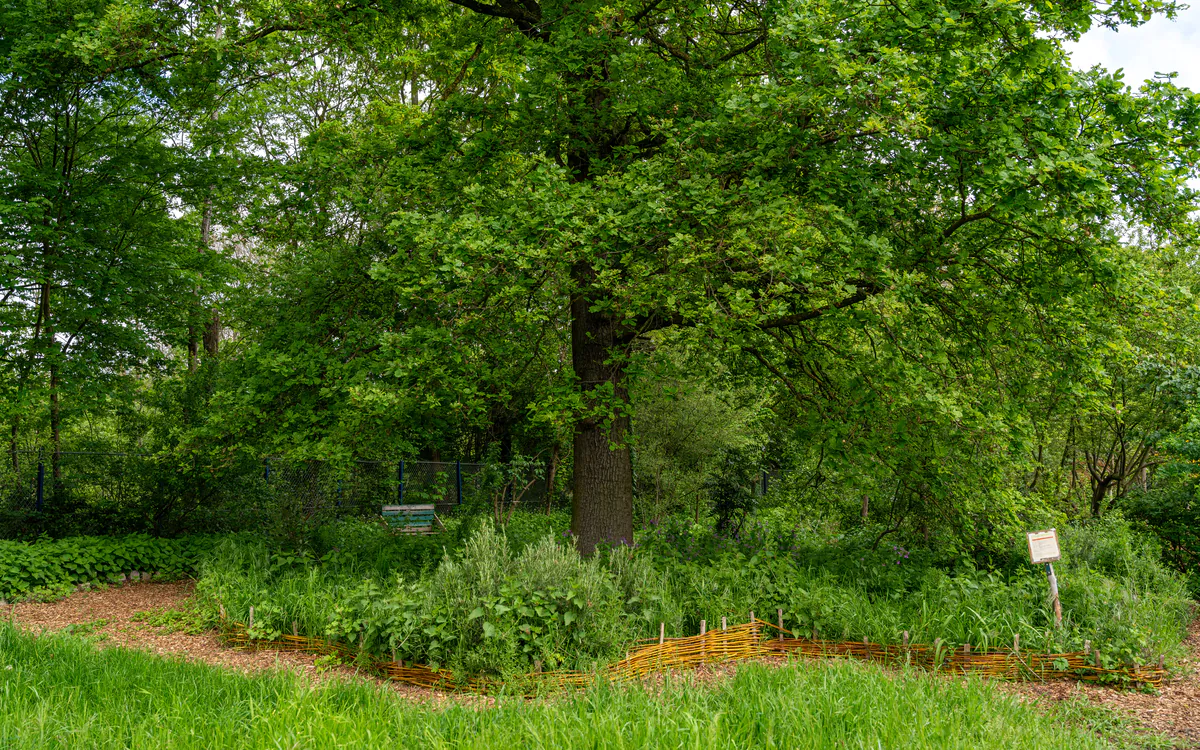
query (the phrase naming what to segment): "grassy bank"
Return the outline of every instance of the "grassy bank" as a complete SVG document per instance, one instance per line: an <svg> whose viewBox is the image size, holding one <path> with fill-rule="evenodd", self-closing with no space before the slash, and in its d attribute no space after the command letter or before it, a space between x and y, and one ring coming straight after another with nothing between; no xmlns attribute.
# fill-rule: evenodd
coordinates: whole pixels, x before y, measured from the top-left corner
<svg viewBox="0 0 1200 750"><path fill-rule="evenodd" d="M652 695L638 688L599 687L579 695L535 702L501 698L493 708L450 705L439 709L407 702L386 691L361 683L332 683L317 687L287 672L247 677L204 665L178 662L118 649L96 651L86 640L69 636L31 637L0 624L0 746L14 750L55 747L120 748L388 748L407 745L427 747L680 748L788 747L793 748L863 747L958 748L1111 747L1078 713L1050 717L976 680L947 681L916 674L891 676L870 665L844 664L773 669L751 664L734 678L707 688L675 683Z"/></svg>

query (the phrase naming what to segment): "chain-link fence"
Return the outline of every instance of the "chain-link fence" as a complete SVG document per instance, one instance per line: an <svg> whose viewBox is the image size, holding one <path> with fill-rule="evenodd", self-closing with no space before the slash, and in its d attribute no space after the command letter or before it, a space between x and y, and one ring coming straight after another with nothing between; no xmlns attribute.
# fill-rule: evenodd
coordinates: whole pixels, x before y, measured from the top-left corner
<svg viewBox="0 0 1200 750"><path fill-rule="evenodd" d="M224 463L202 463L177 457L116 453L21 451L7 451L0 472L0 538L29 538L45 532L54 535L144 532L166 534L282 528L350 516L377 517L385 504L436 504L441 515L488 510L499 485L496 474L480 463L411 461L355 461L343 463L281 459L231 459ZM545 472L531 472L533 484L521 500L523 505L543 503L546 496Z"/></svg>

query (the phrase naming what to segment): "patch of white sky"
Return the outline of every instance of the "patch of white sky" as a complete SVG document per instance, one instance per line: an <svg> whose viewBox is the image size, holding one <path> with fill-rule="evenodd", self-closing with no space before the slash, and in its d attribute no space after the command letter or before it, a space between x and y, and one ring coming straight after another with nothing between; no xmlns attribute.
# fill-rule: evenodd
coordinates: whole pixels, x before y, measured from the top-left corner
<svg viewBox="0 0 1200 750"><path fill-rule="evenodd" d="M1099 65L1111 71L1122 69L1124 73L1124 82L1136 89L1146 80L1154 78L1156 74L1177 73L1176 84L1200 92L1200 6L1179 10L1175 19L1157 16L1139 27L1125 26L1116 31L1104 28L1095 28L1083 36L1080 41L1066 45L1076 68L1087 69Z"/></svg>
<svg viewBox="0 0 1200 750"><path fill-rule="evenodd" d="M1123 82L1136 90L1147 80L1163 74L1176 74L1174 81L1176 85L1200 92L1200 0L1197 6L1179 10L1174 19L1158 16L1138 27L1121 26L1118 30L1095 28L1087 33L1077 42L1064 45L1077 69L1088 69L1098 65L1110 71L1123 70ZM1200 191L1200 178L1194 177L1187 182L1192 189Z"/></svg>

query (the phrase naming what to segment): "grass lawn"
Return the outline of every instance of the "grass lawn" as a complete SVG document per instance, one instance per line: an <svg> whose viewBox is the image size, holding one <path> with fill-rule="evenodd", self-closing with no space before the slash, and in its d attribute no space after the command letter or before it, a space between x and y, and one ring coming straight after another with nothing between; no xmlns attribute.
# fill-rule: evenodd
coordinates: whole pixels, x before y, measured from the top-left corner
<svg viewBox="0 0 1200 750"><path fill-rule="evenodd" d="M577 695L534 701L500 698L494 708L451 704L439 708L408 702L370 684L331 682L319 686L284 671L248 677L203 664L185 663L121 649L98 650L83 637L63 635L32 637L0 624L0 748L393 748L397 747L694 748L784 747L789 748L1094 748L1113 747L1093 727L1112 718L1070 704L1053 717L1021 703L978 680L952 681L918 674L888 674L873 666L848 663L771 668L747 664L735 677L710 687L678 682L654 693L640 688L599 687Z"/></svg>

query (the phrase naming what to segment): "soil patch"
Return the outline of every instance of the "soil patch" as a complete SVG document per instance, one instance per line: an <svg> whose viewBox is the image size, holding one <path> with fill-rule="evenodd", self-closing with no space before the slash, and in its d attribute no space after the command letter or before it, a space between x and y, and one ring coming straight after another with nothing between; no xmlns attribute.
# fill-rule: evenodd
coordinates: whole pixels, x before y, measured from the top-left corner
<svg viewBox="0 0 1200 750"><path fill-rule="evenodd" d="M1179 672L1166 679L1156 693L1146 693L1106 686L1067 682L1035 683L1008 683L1007 689L1038 701L1056 702L1079 696L1122 712L1142 726L1173 738L1185 747L1200 748L1200 671L1200 617L1191 624L1186 643L1190 656L1181 661Z"/></svg>

